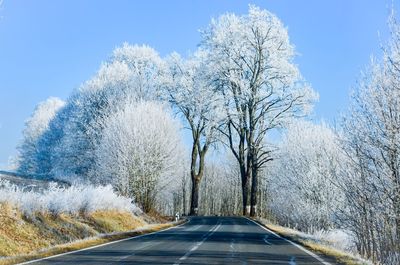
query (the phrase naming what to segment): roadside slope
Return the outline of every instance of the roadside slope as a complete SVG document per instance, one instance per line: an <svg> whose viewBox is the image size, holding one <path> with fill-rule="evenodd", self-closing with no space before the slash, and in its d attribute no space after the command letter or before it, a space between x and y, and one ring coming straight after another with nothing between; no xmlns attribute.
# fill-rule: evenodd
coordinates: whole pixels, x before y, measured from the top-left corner
<svg viewBox="0 0 400 265"><path fill-rule="evenodd" d="M168 226L167 221L158 216L150 216L142 213L140 209L134 204L130 198L119 195L111 186L96 186L80 184L65 186L54 183L43 183L46 185L39 185L35 182L28 185L26 181L20 185L0 177L0 264L7 264L18 261L55 254L86 247L138 234L156 230Z"/></svg>
<svg viewBox="0 0 400 265"><path fill-rule="evenodd" d="M121 239L156 231L175 225L175 223L150 224L144 220L150 217L138 216L128 212L110 211L97 211L89 214L76 216L74 215L62 214L55 216L40 213L31 217L26 217L17 210L5 204L0 204L0 249L0 265L12 264L72 251L97 245Z"/></svg>
<svg viewBox="0 0 400 265"><path fill-rule="evenodd" d="M312 239L312 236L306 236L305 234L293 229L274 224L265 219L256 219L255 221L269 230L289 240L302 246L311 251L316 253L326 259L336 264L349 265L372 265L371 261L364 260L351 254L341 250L335 248L329 245L328 242L324 242L317 240Z"/></svg>

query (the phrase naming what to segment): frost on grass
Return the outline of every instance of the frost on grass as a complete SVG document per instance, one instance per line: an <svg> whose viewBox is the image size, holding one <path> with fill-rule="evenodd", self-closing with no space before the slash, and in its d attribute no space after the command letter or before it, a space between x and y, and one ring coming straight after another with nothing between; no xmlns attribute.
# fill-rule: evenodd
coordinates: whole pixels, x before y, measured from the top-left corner
<svg viewBox="0 0 400 265"><path fill-rule="evenodd" d="M26 215L31 216L37 213L45 213L58 214L65 213L74 215L79 214L86 214L101 210L110 210L128 212L139 213L140 209L133 204L131 199L118 195L114 192L111 185L103 186L77 185L69 187L58 187L56 184L50 185L49 189L38 191L33 190L27 187L20 187L9 183L8 181L0 180L0 203L7 203L19 209Z"/></svg>
<svg viewBox="0 0 400 265"><path fill-rule="evenodd" d="M337 249L348 252L352 253L356 253L355 239L351 232L349 231L338 229L332 229L328 230L320 230L315 232L312 236L315 240L320 241L326 242L331 246Z"/></svg>

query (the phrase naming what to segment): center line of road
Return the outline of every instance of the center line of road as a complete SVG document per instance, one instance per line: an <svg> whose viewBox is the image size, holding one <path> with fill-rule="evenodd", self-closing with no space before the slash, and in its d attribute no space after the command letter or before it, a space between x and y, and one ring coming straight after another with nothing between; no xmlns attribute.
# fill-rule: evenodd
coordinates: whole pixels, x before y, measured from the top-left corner
<svg viewBox="0 0 400 265"><path fill-rule="evenodd" d="M194 230L193 231L198 229L201 228L201 225L198 225L194 227L190 230Z"/></svg>
<svg viewBox="0 0 400 265"><path fill-rule="evenodd" d="M119 263L124 260L131 257L135 256L136 253L134 252L138 251L142 250L148 247L153 247L158 245L162 243L160 241L159 243L147 244L146 243L144 244L140 247L133 250L134 251L132 254L124 256L117 260L117 263Z"/></svg>
<svg viewBox="0 0 400 265"><path fill-rule="evenodd" d="M175 263L172 265L179 265L181 261L183 261L187 259L191 254L192 252L196 250L212 235L221 225L222 224L219 224L216 226L211 230L204 236L203 235L203 240L199 242L195 245L187 252L186 252L184 256L183 256Z"/></svg>

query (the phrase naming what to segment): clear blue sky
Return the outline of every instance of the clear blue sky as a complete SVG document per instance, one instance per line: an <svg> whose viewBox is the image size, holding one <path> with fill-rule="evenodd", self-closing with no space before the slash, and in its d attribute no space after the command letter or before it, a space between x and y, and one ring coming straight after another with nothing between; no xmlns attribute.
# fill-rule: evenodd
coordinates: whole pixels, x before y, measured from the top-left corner
<svg viewBox="0 0 400 265"><path fill-rule="evenodd" d="M195 49L200 37L197 30L206 26L212 17L216 17L224 12L245 13L250 2L276 14L289 29L290 38L300 55L296 60L304 76L320 94L320 101L315 108L315 118L333 121L340 111L346 107L349 90L354 84L359 73L368 63L371 54L379 54L380 46L379 31L383 40L387 39L388 31L386 23L392 0L275 0L253 1L226 0L162 1L139 1L117 0L113 1L85 0L46 1L36 0L5 0L0 8L0 168L5 167L9 156L15 155L15 148L20 140L24 122L32 112L36 104L51 96L55 96L65 99L71 91L94 74L102 61L106 59L114 48L126 41L130 43L147 44L158 50L162 56L174 51L184 54ZM395 3L398 10L400 5Z"/></svg>

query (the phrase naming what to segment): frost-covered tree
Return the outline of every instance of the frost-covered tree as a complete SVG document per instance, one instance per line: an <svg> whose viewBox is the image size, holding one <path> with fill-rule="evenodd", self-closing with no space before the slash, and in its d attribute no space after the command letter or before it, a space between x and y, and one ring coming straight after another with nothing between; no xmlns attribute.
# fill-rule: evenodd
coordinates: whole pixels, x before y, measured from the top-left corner
<svg viewBox="0 0 400 265"><path fill-rule="evenodd" d="M335 183L338 172L343 159L342 158L335 132L325 124L314 124L308 121L299 120L291 124L287 129L278 147L279 150L276 158L270 165L267 172L269 175L269 189L271 193L270 205L272 212L282 224L293 226L304 231L311 232L322 229L328 229L334 227L336 215L342 204L342 193Z"/></svg>
<svg viewBox="0 0 400 265"><path fill-rule="evenodd" d="M108 117L104 122L105 126L102 136L94 153L96 160L96 166L94 171L95 179L104 183L112 183L122 195L133 197L138 205L146 212L154 209L157 195L167 195L162 193L170 185L172 180L176 180L180 173L182 156L184 154L179 132L179 124L167 109L159 103L153 102L143 102L139 103L133 102L120 107L118 111Z"/></svg>
<svg viewBox="0 0 400 265"><path fill-rule="evenodd" d="M258 172L267 162L271 160L270 151L265 144L265 137L268 131L285 125L287 120L295 116L300 116L309 111L312 101L316 98L316 94L303 80L297 67L293 62L294 54L294 48L289 41L287 30L276 16L269 12L250 5L248 14L240 16L232 14L226 14L211 22L210 26L203 32L202 48L210 54L209 63L213 70L212 80L218 91L224 98L224 103L227 118L225 127L221 131L225 136L225 142L237 159L241 172L243 207L243 214L248 214L250 207L249 195L251 194L251 215L255 215L257 207Z"/></svg>
<svg viewBox="0 0 400 265"><path fill-rule="evenodd" d="M400 260L400 28L393 15L390 20L391 36L389 44L384 46L382 61L372 60L371 65L366 74L364 74L353 94L351 106L343 121L343 147L348 159L342 171L341 180L348 204L347 208L343 213L343 222L355 233L357 240L357 247L362 255L385 264L399 264Z"/></svg>
<svg viewBox="0 0 400 265"><path fill-rule="evenodd" d="M42 140L43 136L49 128L51 122L57 113L65 104L65 102L58 98L52 97L38 104L32 116L26 121L23 133L23 140L19 147L19 165L18 172L24 175L34 177L41 177L41 167L49 163L50 158L48 155L44 156L46 147Z"/></svg>
<svg viewBox="0 0 400 265"><path fill-rule="evenodd" d="M55 148L54 152L52 174L67 179L78 177L86 177L95 164L94 150L101 138L105 124L104 120L114 113L128 101L152 100L158 98L158 78L163 68L163 64L156 51L147 46L130 45L126 44L116 49L108 62L102 65L99 71L92 79L85 83L69 98L67 105L69 112L65 120L61 138Z"/></svg>
<svg viewBox="0 0 400 265"><path fill-rule="evenodd" d="M199 193L200 183L204 173L206 154L210 147L216 140L216 130L221 118L221 105L222 103L214 92L209 77L210 76L206 52L199 50L192 57L187 60L182 59L178 54L174 53L168 59L168 73L165 80L166 97L172 105L179 113L182 117L191 133L192 139L190 166L190 171L192 187L191 195L190 212L191 215L197 215L199 207Z"/></svg>
<svg viewBox="0 0 400 265"><path fill-rule="evenodd" d="M227 216L238 215L241 213L241 199L240 177L236 165L236 161L229 156L228 159L224 159L219 161L210 161L206 166L204 174L204 179L201 184L201 193L200 197L201 203L199 211L204 215L223 215Z"/></svg>
<svg viewBox="0 0 400 265"><path fill-rule="evenodd" d="M159 77L162 76L165 70L165 64L154 49L145 45L140 46L136 45L131 45L124 43L122 47L116 48L113 53L111 61L121 63L125 65L129 68L129 87L125 88L130 96L137 100L154 100L160 96L160 81Z"/></svg>

